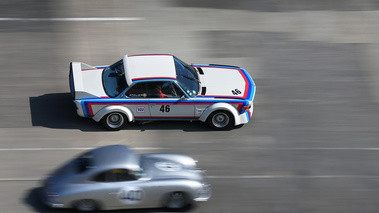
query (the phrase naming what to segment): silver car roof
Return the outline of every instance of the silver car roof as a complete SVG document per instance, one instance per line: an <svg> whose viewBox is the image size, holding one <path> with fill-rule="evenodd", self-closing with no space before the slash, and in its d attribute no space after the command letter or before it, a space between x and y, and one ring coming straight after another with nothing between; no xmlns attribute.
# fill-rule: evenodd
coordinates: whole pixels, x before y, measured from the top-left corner
<svg viewBox="0 0 379 213"><path fill-rule="evenodd" d="M95 149L86 153L81 157L86 157L91 158L92 165L98 169L119 168L124 168L132 170L136 170L140 168L139 163L140 159L140 155L136 153L128 147L123 145L109 145L111 146L106 146Z"/></svg>

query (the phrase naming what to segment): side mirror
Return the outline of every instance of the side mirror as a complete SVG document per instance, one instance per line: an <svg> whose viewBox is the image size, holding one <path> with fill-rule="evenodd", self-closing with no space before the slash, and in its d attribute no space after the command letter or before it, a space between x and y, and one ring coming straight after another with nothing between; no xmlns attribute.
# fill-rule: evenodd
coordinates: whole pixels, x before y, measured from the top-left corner
<svg viewBox="0 0 379 213"><path fill-rule="evenodd" d="M187 100L188 98L184 95L182 96L181 96L180 100L183 101Z"/></svg>

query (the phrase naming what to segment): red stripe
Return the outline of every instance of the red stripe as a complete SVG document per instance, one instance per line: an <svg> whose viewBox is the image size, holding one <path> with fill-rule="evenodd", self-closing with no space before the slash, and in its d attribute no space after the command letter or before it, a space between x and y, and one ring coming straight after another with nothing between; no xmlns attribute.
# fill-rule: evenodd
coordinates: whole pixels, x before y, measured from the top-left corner
<svg viewBox="0 0 379 213"><path fill-rule="evenodd" d="M134 81L139 80L143 80L158 79L171 79L176 80L176 78L172 77L145 77L143 78L135 78L131 80Z"/></svg>
<svg viewBox="0 0 379 213"><path fill-rule="evenodd" d="M88 103L89 112L91 116L95 116L94 115L92 107L94 105L148 105L148 103Z"/></svg>
<svg viewBox="0 0 379 213"><path fill-rule="evenodd" d="M246 98L247 97L248 87L249 83L242 71L243 70L238 69L238 70L243 78L245 82L245 88L243 98Z"/></svg>
<svg viewBox="0 0 379 213"><path fill-rule="evenodd" d="M246 78L241 69L230 68L226 67L214 67L212 68L214 68L223 69L238 70L241 75L243 78L245 82L245 88L243 96L213 96L216 97L239 97L246 98L247 96L248 88L248 84L249 84L247 79ZM201 67L207 68L211 68L213 67L212 66L198 66ZM204 96L207 97L209 96Z"/></svg>
<svg viewBox="0 0 379 213"><path fill-rule="evenodd" d="M94 115L92 107L94 105L139 105L146 106L150 104L148 103L88 103L89 112L91 116L95 116ZM216 103L168 103L162 102L160 103L149 103L151 104L155 104L160 105L158 104L167 105L211 105ZM237 109L239 112L243 105L242 103L231 103L231 105L237 105Z"/></svg>

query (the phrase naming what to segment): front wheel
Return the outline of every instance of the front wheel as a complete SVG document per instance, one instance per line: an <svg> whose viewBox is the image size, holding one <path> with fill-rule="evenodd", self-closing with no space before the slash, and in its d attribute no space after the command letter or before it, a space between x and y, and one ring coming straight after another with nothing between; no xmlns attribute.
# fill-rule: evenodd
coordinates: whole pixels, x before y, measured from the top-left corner
<svg viewBox="0 0 379 213"><path fill-rule="evenodd" d="M98 206L96 202L97 201L95 201L91 199L81 199L83 200L79 200L75 205L75 208L79 211L91 212L97 210Z"/></svg>
<svg viewBox="0 0 379 213"><path fill-rule="evenodd" d="M168 209L175 210L183 210L189 207L190 205L189 199L186 194L187 193L181 192L173 192L169 194L165 205Z"/></svg>
<svg viewBox="0 0 379 213"><path fill-rule="evenodd" d="M102 118L102 123L105 128L109 130L116 131L120 130L124 124L126 119L125 120L125 116L121 113L117 112L113 112L106 115Z"/></svg>
<svg viewBox="0 0 379 213"><path fill-rule="evenodd" d="M234 121L234 117L233 116L229 111L221 110L220 111L216 111L210 114L207 120L208 125L212 128L216 130L224 130L229 128L233 125Z"/></svg>

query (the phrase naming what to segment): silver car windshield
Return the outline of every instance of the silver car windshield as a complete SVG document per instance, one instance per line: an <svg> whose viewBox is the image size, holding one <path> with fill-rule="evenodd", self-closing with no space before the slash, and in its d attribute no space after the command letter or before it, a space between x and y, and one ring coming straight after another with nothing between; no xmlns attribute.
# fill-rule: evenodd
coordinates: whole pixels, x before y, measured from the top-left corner
<svg viewBox="0 0 379 213"><path fill-rule="evenodd" d="M103 70L102 78L103 82L103 85L104 89L108 96L112 97L116 97L117 96L126 89L128 85L127 84L125 77L125 72L123 64L123 60L121 60L111 65Z"/></svg>
<svg viewBox="0 0 379 213"><path fill-rule="evenodd" d="M74 164L77 173L82 173L86 171L88 169L93 167L93 156L91 152L92 151L90 151L81 155L77 158L74 160Z"/></svg>
<svg viewBox="0 0 379 213"><path fill-rule="evenodd" d="M179 59L175 57L174 59L175 63L176 73L177 80L180 85L186 92L189 96L194 97L198 94L200 86L200 82L196 71L193 67L187 64Z"/></svg>

